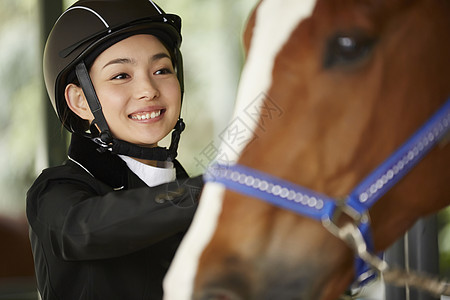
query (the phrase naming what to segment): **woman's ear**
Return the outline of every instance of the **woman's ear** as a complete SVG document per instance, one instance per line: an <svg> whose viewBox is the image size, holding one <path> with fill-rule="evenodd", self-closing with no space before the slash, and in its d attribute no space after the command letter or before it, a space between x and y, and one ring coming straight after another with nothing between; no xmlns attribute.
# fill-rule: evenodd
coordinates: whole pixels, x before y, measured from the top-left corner
<svg viewBox="0 0 450 300"><path fill-rule="evenodd" d="M94 118L81 87L80 87L75 84L71 83L66 86L65 91L65 96L66 102L69 108L82 119L87 120L91 123Z"/></svg>

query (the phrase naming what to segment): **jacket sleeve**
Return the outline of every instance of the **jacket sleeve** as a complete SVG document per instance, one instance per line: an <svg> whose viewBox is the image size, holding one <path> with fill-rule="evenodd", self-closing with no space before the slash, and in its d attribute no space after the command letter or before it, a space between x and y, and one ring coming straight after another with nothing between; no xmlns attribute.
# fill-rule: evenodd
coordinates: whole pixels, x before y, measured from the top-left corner
<svg viewBox="0 0 450 300"><path fill-rule="evenodd" d="M146 187L121 191L110 191L105 194L99 195L100 183L93 178L88 178L74 174L56 179L38 179L27 194L27 216L32 229L43 243L49 243L55 255L66 260L88 260L114 257L128 254L146 247L187 230L195 212L199 195L204 182L201 177L187 178L150 188Z"/></svg>

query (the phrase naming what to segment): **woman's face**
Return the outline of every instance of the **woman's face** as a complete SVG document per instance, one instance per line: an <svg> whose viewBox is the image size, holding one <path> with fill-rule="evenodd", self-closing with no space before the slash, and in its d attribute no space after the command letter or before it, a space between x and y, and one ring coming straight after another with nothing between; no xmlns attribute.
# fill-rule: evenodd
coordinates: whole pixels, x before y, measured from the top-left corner
<svg viewBox="0 0 450 300"><path fill-rule="evenodd" d="M168 51L158 39L151 35L135 35L121 41L108 48L97 57L90 70L90 75L109 127L114 137L135 144L143 146L154 146L172 130L179 116L181 107L181 97L180 86Z"/></svg>

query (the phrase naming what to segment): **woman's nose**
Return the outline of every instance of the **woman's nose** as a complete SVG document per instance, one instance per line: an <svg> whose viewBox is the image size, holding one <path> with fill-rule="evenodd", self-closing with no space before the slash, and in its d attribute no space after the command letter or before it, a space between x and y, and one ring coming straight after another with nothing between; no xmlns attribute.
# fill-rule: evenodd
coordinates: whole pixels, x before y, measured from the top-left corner
<svg viewBox="0 0 450 300"><path fill-rule="evenodd" d="M153 100L159 97L160 94L156 84L155 83L149 76L145 76L147 77L140 78L137 83L136 90L136 98L139 100L144 100L148 101Z"/></svg>

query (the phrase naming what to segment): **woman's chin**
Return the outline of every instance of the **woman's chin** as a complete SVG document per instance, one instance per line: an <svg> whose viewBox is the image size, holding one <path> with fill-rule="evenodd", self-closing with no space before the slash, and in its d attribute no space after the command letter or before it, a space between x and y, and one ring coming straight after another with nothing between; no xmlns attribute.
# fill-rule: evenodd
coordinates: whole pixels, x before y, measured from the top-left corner
<svg viewBox="0 0 450 300"><path fill-rule="evenodd" d="M165 137L165 135L163 136L162 134L158 133L153 134L151 133L140 134L137 130L134 134L124 135L114 135L117 139L121 140L143 147L150 148L155 147L157 146L159 141Z"/></svg>
<svg viewBox="0 0 450 300"><path fill-rule="evenodd" d="M150 148L156 147L158 146L158 142L153 139L151 140L136 140L129 143L131 143L137 145L141 147Z"/></svg>

